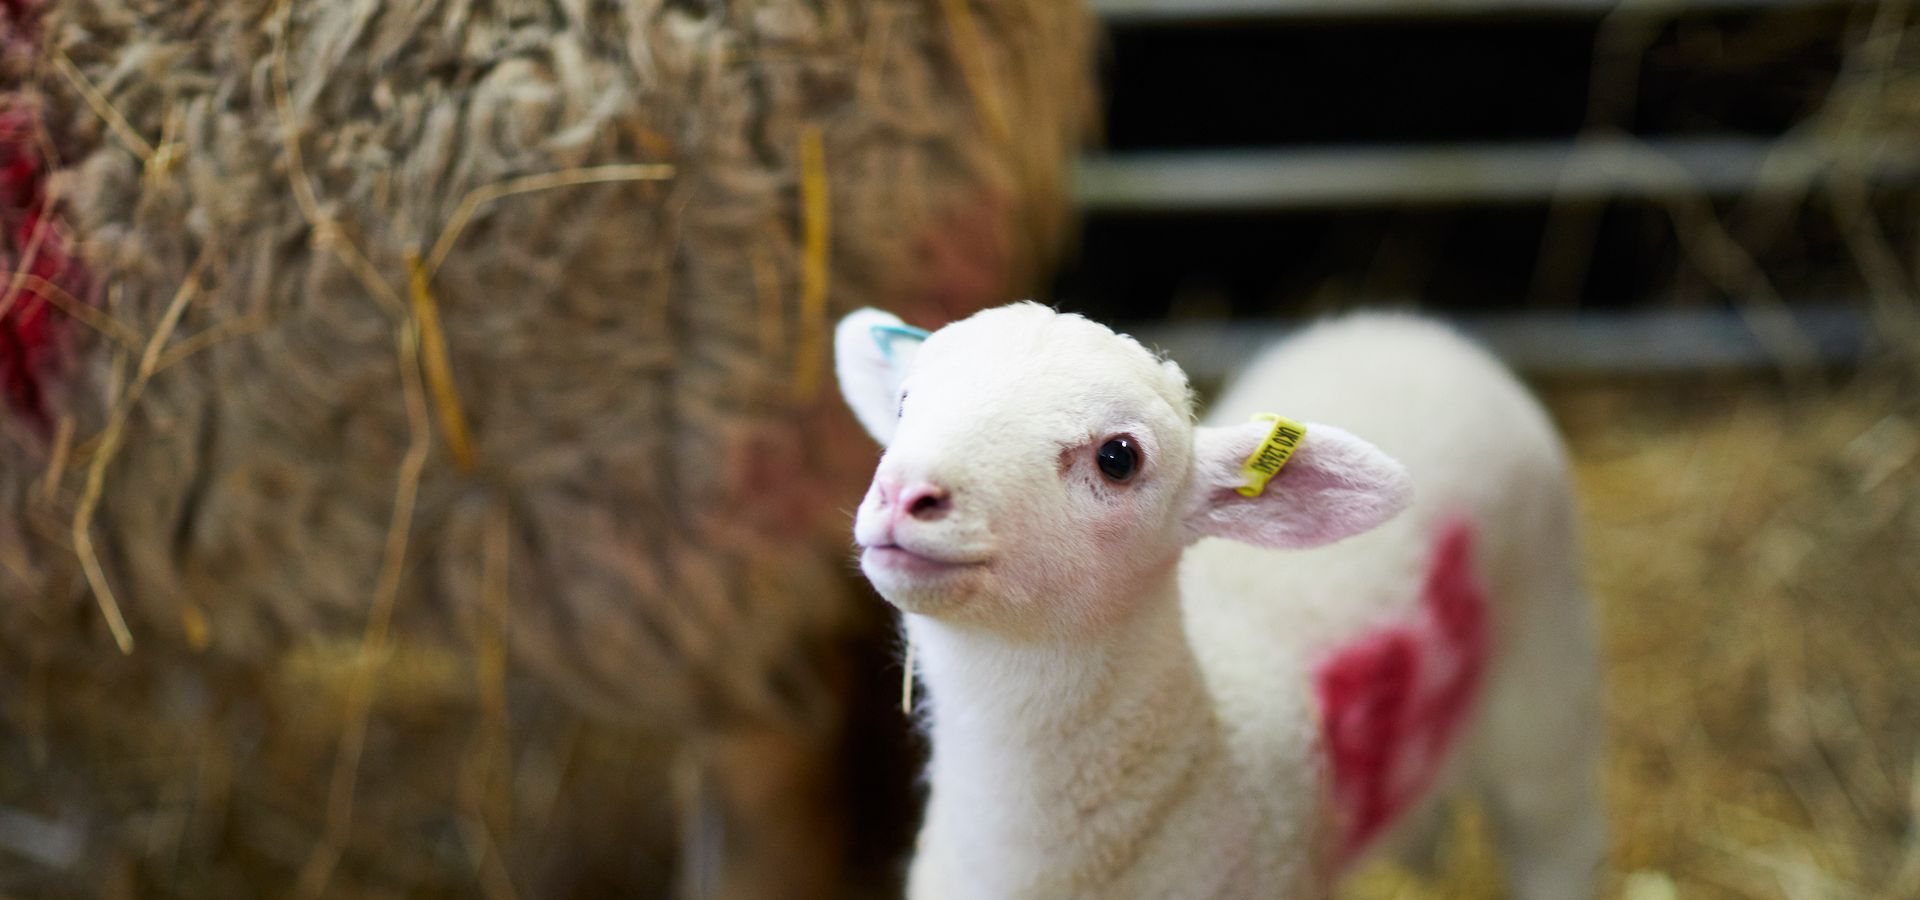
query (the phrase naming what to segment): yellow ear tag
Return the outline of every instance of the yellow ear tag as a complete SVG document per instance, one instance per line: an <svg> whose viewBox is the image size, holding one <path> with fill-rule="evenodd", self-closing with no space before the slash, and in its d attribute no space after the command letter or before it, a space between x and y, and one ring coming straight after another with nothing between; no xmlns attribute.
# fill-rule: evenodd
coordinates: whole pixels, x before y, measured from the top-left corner
<svg viewBox="0 0 1920 900"><path fill-rule="evenodd" d="M1269 421L1273 423L1271 431L1243 465L1241 470L1245 483L1236 489L1239 494L1246 497L1260 496L1269 481L1280 472L1305 436L1307 427L1302 423L1270 413L1253 415L1253 421Z"/></svg>

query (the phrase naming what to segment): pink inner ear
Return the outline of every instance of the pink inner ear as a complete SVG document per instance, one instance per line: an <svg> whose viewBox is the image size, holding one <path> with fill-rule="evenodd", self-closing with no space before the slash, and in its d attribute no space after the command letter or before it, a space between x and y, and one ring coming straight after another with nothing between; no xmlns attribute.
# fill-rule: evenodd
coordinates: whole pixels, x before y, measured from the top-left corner
<svg viewBox="0 0 1920 900"><path fill-rule="evenodd" d="M1316 669L1314 683L1321 710L1322 741L1331 762L1334 799L1341 832L1340 862L1350 862L1429 787L1458 737L1478 694L1489 650L1490 634L1485 595L1472 568L1472 530L1469 522L1459 518L1443 528L1431 558L1420 604L1406 620L1364 635L1326 657Z"/></svg>
<svg viewBox="0 0 1920 900"><path fill-rule="evenodd" d="M1410 483L1403 467L1369 443L1331 426L1309 424L1308 437L1260 496L1247 499L1234 491L1241 483L1240 466L1265 434L1265 425L1241 426L1226 432L1214 430L1202 453L1200 482L1211 487L1188 515L1194 531L1266 547L1300 548L1324 545L1371 530L1404 509L1411 497Z"/></svg>
<svg viewBox="0 0 1920 900"><path fill-rule="evenodd" d="M1293 498L1297 513L1286 517L1296 546L1319 546L1369 531L1402 509L1409 498L1399 471L1379 471L1375 464L1393 465L1380 454L1343 454L1325 447L1307 444L1295 455L1305 463L1280 472L1284 490Z"/></svg>

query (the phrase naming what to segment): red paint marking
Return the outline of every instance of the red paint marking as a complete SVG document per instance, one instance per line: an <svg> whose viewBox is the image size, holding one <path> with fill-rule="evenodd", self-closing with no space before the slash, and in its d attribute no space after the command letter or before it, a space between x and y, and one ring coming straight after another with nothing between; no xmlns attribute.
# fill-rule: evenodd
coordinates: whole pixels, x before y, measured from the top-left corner
<svg viewBox="0 0 1920 900"><path fill-rule="evenodd" d="M913 262L906 270L912 283L900 293L902 303L895 303L895 312L912 321L932 327L963 318L980 309L1005 302L1014 263L1013 236L1009 227L1014 212L1004 195L990 192L947 211L938 224L914 235L911 247Z"/></svg>
<svg viewBox="0 0 1920 900"><path fill-rule="evenodd" d="M1472 572L1472 528L1462 519L1444 527L1429 563L1420 606L1408 621L1376 630L1339 649L1317 666L1314 682L1322 713L1322 739L1331 760L1334 802L1340 826L1340 857L1343 862L1357 855L1430 786L1467 717L1480 686L1490 645L1485 595Z"/></svg>
<svg viewBox="0 0 1920 900"><path fill-rule="evenodd" d="M88 280L72 254L70 238L46 189L51 169L42 153L43 139L37 105L24 94L0 95L0 303L6 306L0 313L0 394L8 406L43 428L51 421L47 385L63 368L70 321L32 287L23 283L9 300L7 289L22 270L86 302L90 292ZM23 32L35 27L33 6L7 1L0 6L1 26Z"/></svg>
<svg viewBox="0 0 1920 900"><path fill-rule="evenodd" d="M0 0L0 40L20 48L22 52L29 52L40 37L39 19L41 3L37 0Z"/></svg>

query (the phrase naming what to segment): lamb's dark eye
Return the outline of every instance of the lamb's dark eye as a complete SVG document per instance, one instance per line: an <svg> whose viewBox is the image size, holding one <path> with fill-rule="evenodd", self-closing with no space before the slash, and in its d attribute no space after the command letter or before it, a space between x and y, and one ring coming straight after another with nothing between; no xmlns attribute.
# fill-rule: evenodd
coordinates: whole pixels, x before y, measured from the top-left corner
<svg viewBox="0 0 1920 900"><path fill-rule="evenodd" d="M1127 437L1113 437L1102 444L1096 452L1096 462L1102 473L1109 479L1116 482L1125 482L1133 476L1138 468L1140 456L1135 440Z"/></svg>

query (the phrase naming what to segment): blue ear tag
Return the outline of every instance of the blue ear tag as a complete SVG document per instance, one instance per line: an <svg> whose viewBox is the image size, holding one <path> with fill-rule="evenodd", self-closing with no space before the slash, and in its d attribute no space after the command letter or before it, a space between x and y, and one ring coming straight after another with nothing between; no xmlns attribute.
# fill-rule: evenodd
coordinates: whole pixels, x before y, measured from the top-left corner
<svg viewBox="0 0 1920 900"><path fill-rule="evenodd" d="M930 332L923 329L902 325L875 325L870 328L871 335L877 346L890 364L893 360L893 347L892 340L898 338L909 338L923 342L930 336Z"/></svg>

